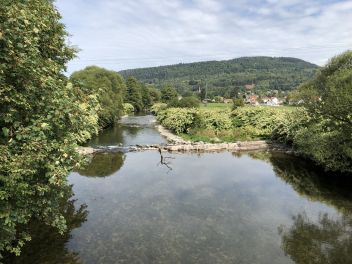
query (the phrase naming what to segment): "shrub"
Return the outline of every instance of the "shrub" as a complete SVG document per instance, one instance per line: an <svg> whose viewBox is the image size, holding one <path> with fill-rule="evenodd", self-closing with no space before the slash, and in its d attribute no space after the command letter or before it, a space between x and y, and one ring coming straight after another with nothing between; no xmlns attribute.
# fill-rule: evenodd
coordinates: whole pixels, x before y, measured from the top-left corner
<svg viewBox="0 0 352 264"><path fill-rule="evenodd" d="M124 113L127 114L134 112L135 110L133 105L129 103L124 103L123 106Z"/></svg>
<svg viewBox="0 0 352 264"><path fill-rule="evenodd" d="M236 110L237 108L245 106L244 105L244 103L242 99L238 98L236 99L234 99L233 102L232 110Z"/></svg>
<svg viewBox="0 0 352 264"><path fill-rule="evenodd" d="M198 118L197 114L198 112L196 109L192 108L169 108L169 109L162 111L158 113L157 119L162 125L178 134L183 133L187 133L189 129L195 127L198 122L197 120Z"/></svg>
<svg viewBox="0 0 352 264"><path fill-rule="evenodd" d="M165 103L158 103L154 104L151 108L151 112L154 114L158 114L161 111L167 109L167 104Z"/></svg>
<svg viewBox="0 0 352 264"><path fill-rule="evenodd" d="M266 137L270 137L272 132L279 124L285 120L288 113L294 111L287 108L275 108L263 106L248 106L244 107L238 108L231 113L233 125L235 127L245 127L250 126L255 128L260 131L261 136Z"/></svg>
<svg viewBox="0 0 352 264"><path fill-rule="evenodd" d="M209 129L213 129L217 131L230 129L232 126L232 122L230 116L230 112L226 111L206 110L201 110L198 112L200 123L201 124L198 124L199 127Z"/></svg>
<svg viewBox="0 0 352 264"><path fill-rule="evenodd" d="M197 108L200 106L200 102L199 99L193 96L186 96L188 97L183 97L183 98L179 100L177 99L174 100L169 103L169 107L189 108Z"/></svg>

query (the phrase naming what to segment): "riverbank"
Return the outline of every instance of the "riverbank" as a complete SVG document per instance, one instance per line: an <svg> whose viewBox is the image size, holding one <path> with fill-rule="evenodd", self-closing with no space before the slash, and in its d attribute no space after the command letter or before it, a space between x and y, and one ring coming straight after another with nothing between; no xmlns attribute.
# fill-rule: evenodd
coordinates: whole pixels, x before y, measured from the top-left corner
<svg viewBox="0 0 352 264"><path fill-rule="evenodd" d="M229 142L212 143L199 141L200 142L194 142L185 140L160 124L153 125L161 136L166 139L167 143L148 144L152 142L147 142L144 144L133 144L125 146L119 145L115 145L92 147L80 147L76 150L83 155L91 155L95 153L124 152L156 150L164 152L210 152L233 151L243 151L266 150L277 150L292 153L292 150L283 145L277 144L277 143L265 140L261 140ZM123 118L120 122L123 122Z"/></svg>

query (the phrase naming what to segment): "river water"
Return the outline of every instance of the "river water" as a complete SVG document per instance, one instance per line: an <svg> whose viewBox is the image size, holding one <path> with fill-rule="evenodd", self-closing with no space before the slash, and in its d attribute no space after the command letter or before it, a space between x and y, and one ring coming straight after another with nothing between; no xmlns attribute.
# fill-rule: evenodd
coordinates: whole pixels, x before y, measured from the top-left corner
<svg viewBox="0 0 352 264"><path fill-rule="evenodd" d="M63 237L56 234L54 230L36 226L39 235L24 248L24 254L19 258L13 259L14 263L219 263L352 263L352 184L347 178L336 181L336 175L328 175L308 162L282 153L265 152L234 153L228 152L199 154L195 153L172 154L167 152L161 157L158 151L98 154L87 167L69 175L69 179L74 195L69 204L72 212L68 217L70 233ZM103 146L166 143L154 127L154 119L150 115L125 118L117 127L107 130L90 142L90 146Z"/></svg>

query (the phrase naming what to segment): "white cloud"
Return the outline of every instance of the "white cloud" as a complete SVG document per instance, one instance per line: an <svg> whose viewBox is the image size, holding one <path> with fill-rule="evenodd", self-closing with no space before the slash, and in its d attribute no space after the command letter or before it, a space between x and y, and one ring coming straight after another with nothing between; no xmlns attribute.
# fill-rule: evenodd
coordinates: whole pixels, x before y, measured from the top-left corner
<svg viewBox="0 0 352 264"><path fill-rule="evenodd" d="M69 72L94 64L116 70L213 59L228 59L241 56L261 55L298 57L322 65L332 56L352 47L352 1L300 0L276 1L277 0L258 1L240 0L236 1L216 0L136 0L132 1L110 0L91 1L81 0L70 1L64 0L57 0L56 4L63 16L63 21L72 35L71 42L81 48L80 57L69 64Z"/></svg>

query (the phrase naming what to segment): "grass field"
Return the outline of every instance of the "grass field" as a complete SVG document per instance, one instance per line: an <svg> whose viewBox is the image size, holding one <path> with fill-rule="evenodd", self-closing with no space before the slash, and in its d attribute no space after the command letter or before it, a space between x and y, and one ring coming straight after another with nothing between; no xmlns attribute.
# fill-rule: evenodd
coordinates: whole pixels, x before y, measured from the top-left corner
<svg viewBox="0 0 352 264"><path fill-rule="evenodd" d="M201 103L200 108L203 109L219 109L217 110L226 109L230 109L232 108L232 104L231 103L227 104L223 103L206 103L208 104Z"/></svg>

